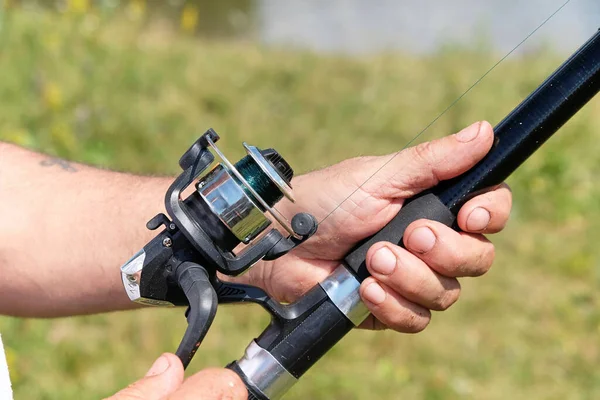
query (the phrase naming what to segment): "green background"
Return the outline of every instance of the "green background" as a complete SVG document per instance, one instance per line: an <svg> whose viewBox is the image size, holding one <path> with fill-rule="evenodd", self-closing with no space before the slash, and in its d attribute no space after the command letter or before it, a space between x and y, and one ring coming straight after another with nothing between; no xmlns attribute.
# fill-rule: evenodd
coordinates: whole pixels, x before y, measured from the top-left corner
<svg viewBox="0 0 600 400"><path fill-rule="evenodd" d="M134 173L176 174L178 157L206 128L213 127L223 136L220 144L233 160L242 155L241 141L278 149L299 172L307 172L360 154L383 154L399 149L498 60L499 55L484 47L445 46L434 54L419 56L395 53L356 57L315 54L298 50L266 49L252 42L225 40L229 31L201 36L204 15L194 4L171 10L169 21L151 16L158 12L143 1L132 1L116 9L81 0L64 2L62 11L5 3L0 14L0 139L73 160ZM513 215L507 230L493 239L497 246L497 260L491 272L483 278L463 281L463 299L449 311L435 314L429 328L419 335L354 331L301 380L287 399L445 399L466 398L489 399L591 399L600 397L600 251L597 241L600 237L600 104L596 99L509 180L516 198ZM5 339L16 399L93 399L112 394L141 376L160 352L175 350L185 326L183 310L149 310L43 321L0 317L0 331ZM558 66L566 55L543 50L507 60L418 141L450 134L480 118L496 123ZM245 346L268 322L267 316L255 306L222 306L212 328L189 371L225 364L241 355Z"/></svg>

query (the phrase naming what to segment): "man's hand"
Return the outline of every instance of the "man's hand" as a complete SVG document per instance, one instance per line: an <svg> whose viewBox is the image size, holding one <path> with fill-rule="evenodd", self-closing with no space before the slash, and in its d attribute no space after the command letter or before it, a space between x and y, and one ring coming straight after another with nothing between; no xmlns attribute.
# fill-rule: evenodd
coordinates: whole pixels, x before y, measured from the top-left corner
<svg viewBox="0 0 600 400"><path fill-rule="evenodd" d="M178 357L173 354L165 353L157 359L144 378L134 383L106 400L247 400L247 390L235 372L225 369L206 369L195 374L184 381L184 373L183 366Z"/></svg>
<svg viewBox="0 0 600 400"><path fill-rule="evenodd" d="M342 257L360 240L377 232L397 214L405 200L439 183L464 173L485 156L492 146L493 132L489 122L475 123L457 134L407 149L394 156L354 158L325 169L297 177L293 182L297 202L279 207L288 215L305 210L322 220L350 194L357 191L323 222L315 236L287 256L271 262L262 262L239 279L243 282L261 287L280 301L291 302L329 275L339 264ZM372 315L363 325L369 328L380 329L387 327L403 332L419 332L427 326L431 317L431 310L445 310L458 300L460 290L459 277L478 276L488 271L494 258L494 247L482 234L500 232L507 222L511 207L511 192L505 183L469 200L458 213L458 224L463 232L458 232L438 222L423 220L412 223L403 235L406 249L390 243L378 243L371 248L367 256L367 266L372 276L361 284L361 295Z"/></svg>
<svg viewBox="0 0 600 400"><path fill-rule="evenodd" d="M134 307L123 289L119 272L119 266L156 234L145 229L145 222L163 209L164 194L172 180L117 173L55 159L0 142L0 239L0 314L49 317L108 311ZM293 301L332 272L346 253L361 239L378 231L397 214L406 199L436 184L465 172L489 151L493 140L492 129L488 123L478 123L455 135L407 149L394 156L354 158L322 170L297 177L293 181L297 204L281 203L279 209L290 216L299 211L308 211L321 221L350 194L357 191L321 224L315 237L282 259L258 264L238 280L262 287L278 300ZM360 294L375 317L366 321L365 326L373 328L389 327L404 332L421 331L429 322L431 310L444 310L458 299L460 288L457 277L481 275L489 269L494 257L494 247L482 234L499 232L507 221L511 206L511 193L506 185L501 185L472 199L463 206L458 216L460 233L433 221L418 221L409 226L403 237L407 250L390 243L380 243L372 247L366 261L372 276L363 282ZM36 251L32 252L30 246L32 238L36 241Z"/></svg>

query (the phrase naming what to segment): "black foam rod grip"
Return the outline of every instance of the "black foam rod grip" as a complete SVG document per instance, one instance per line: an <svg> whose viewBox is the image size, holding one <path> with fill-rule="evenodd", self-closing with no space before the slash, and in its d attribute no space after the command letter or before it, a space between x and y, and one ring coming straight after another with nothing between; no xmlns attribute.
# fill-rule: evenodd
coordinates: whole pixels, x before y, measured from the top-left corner
<svg viewBox="0 0 600 400"><path fill-rule="evenodd" d="M370 275L369 274L366 266L366 257L368 249L375 243L384 241L393 243L399 245L403 245L403 240L404 232L411 223L420 219L434 220L442 223L448 226L452 226L455 220L455 216L440 200L434 193L428 193L415 198L403 206L399 213L381 230L377 233L359 244L344 258L347 265L356 275L360 282Z"/></svg>

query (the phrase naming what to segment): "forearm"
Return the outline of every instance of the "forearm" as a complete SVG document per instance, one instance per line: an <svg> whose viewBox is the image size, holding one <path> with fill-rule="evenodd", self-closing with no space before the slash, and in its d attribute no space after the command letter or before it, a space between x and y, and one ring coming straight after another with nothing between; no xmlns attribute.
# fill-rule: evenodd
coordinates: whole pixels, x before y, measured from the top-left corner
<svg viewBox="0 0 600 400"><path fill-rule="evenodd" d="M101 170L78 164L61 161L0 142L0 314L24 316L56 316L91 313L123 309L132 307L122 287L119 267L154 235L145 228L145 223L154 215L164 209L163 200L165 191L170 182L168 178L143 177Z"/></svg>

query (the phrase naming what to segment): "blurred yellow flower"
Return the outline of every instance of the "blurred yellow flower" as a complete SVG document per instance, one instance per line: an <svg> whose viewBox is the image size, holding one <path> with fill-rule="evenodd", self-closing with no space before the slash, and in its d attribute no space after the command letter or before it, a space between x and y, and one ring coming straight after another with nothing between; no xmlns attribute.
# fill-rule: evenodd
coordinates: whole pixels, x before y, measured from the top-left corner
<svg viewBox="0 0 600 400"><path fill-rule="evenodd" d="M91 4L90 0L67 0L67 11L72 13L81 14L85 13L85 12L89 11Z"/></svg>
<svg viewBox="0 0 600 400"><path fill-rule="evenodd" d="M62 92L59 86L52 82L48 82L50 83L45 84L43 88L42 97L44 102L47 107L53 110L57 110L57 109L61 108L63 101L63 97Z"/></svg>
<svg viewBox="0 0 600 400"><path fill-rule="evenodd" d="M184 7L182 11L180 25L182 30L186 32L191 33L195 32L199 19L199 11L197 6L193 4L187 3Z"/></svg>
<svg viewBox="0 0 600 400"><path fill-rule="evenodd" d="M128 10L127 10L132 19L138 20L140 19L144 16L146 9L146 0L130 0L128 7Z"/></svg>

